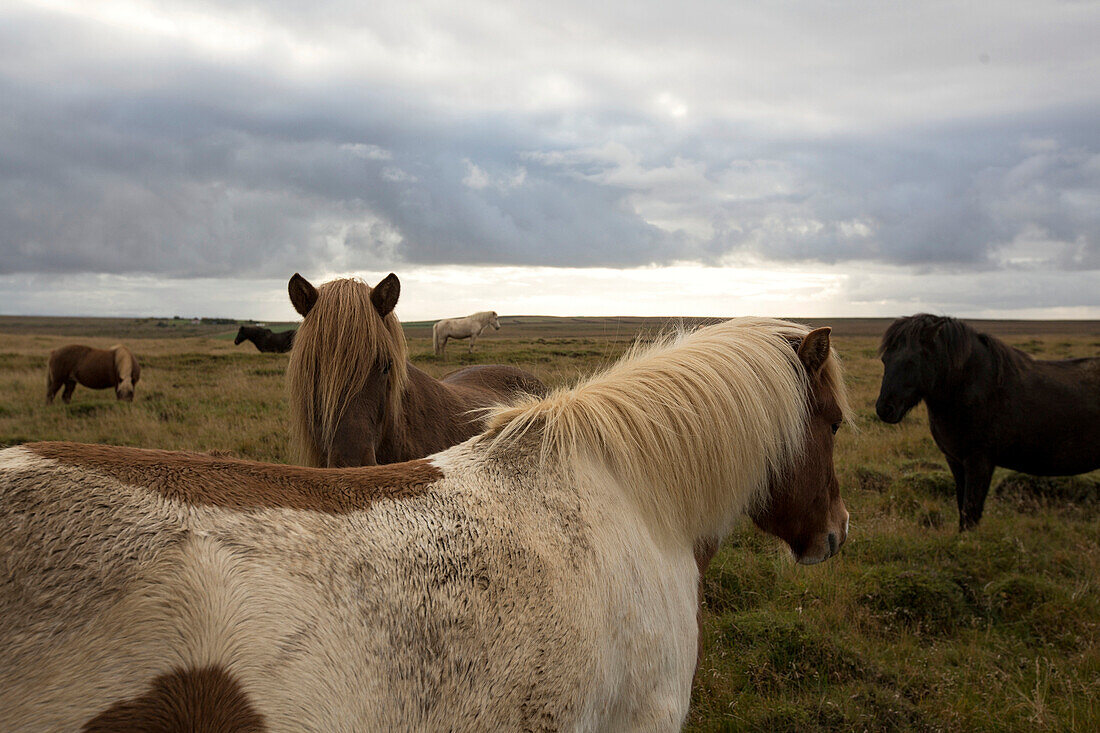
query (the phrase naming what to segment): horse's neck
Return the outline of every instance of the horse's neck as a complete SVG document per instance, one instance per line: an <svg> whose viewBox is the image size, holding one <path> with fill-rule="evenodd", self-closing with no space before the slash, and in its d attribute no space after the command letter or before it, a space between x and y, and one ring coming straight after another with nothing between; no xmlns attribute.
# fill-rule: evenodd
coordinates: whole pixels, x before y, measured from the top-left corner
<svg viewBox="0 0 1100 733"><path fill-rule="evenodd" d="M465 414L469 406L444 385L408 362L408 380L403 395L400 413L391 419L379 447L378 463L409 460L422 457L452 445L468 437L470 417Z"/></svg>
<svg viewBox="0 0 1100 733"><path fill-rule="evenodd" d="M965 363L959 369L949 363L941 367L941 372L937 375L935 384L925 397L925 401L931 409L944 408L954 411L959 407L977 401L986 401L996 387L997 380L994 356L985 344L975 339Z"/></svg>

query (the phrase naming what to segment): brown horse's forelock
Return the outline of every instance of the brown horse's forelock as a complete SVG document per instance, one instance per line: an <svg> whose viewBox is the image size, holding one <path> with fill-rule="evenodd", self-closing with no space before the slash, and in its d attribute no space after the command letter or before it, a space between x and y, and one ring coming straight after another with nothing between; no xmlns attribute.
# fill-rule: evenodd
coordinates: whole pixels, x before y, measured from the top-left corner
<svg viewBox="0 0 1100 733"><path fill-rule="evenodd" d="M400 323L393 311L382 319L370 299L371 288L358 279L340 279L323 284L318 289L318 297L295 336L287 371L287 383L291 413L291 434L301 460L311 465L323 466L323 459L331 450L338 425L352 398L363 389L369 376L380 362L388 360L391 365L386 419L392 419L400 412L402 395L407 382L407 345Z"/></svg>

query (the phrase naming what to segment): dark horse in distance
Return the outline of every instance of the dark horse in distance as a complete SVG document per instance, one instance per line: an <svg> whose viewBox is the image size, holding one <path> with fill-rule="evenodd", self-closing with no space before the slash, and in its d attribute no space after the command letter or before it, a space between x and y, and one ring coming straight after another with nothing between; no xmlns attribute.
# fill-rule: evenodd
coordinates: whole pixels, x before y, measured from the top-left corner
<svg viewBox="0 0 1100 733"><path fill-rule="evenodd" d="M1082 358L1052 361L1038 360L953 318L920 314L895 320L884 334L879 351L885 369L875 412L885 423L898 423L922 398L926 402L932 436L944 454L956 483L960 530L970 529L979 523L994 468L1000 466L1026 473L1045 476L1078 474L1100 468L1100 358Z"/></svg>
<svg viewBox="0 0 1100 733"><path fill-rule="evenodd" d="M134 388L140 377L141 370L137 360L125 346L116 345L108 349L98 349L83 345L70 345L53 350L49 356L47 381L46 402L51 404L58 390L64 385L62 400L68 404L77 383L93 389L115 388L117 400L132 401L134 396Z"/></svg>
<svg viewBox="0 0 1100 733"><path fill-rule="evenodd" d="M285 353L291 350L296 330L292 329L278 333L273 332L269 329L261 327L241 325L234 341L236 346L246 340L251 341L260 352L267 353Z"/></svg>

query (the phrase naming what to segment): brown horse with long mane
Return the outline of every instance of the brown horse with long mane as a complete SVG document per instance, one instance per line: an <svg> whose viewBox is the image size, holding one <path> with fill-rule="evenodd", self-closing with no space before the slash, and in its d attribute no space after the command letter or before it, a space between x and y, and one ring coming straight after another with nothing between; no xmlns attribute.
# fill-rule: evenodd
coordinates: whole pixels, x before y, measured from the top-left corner
<svg viewBox="0 0 1100 733"><path fill-rule="evenodd" d="M482 431L484 424L484 408L509 401L520 395L545 394L546 388L533 374L507 365L481 365L464 368L436 380L407 361L407 341L394 311L400 292L400 281L392 272L373 288L356 279L337 279L316 288L296 272L287 285L292 304L304 319L297 333L287 371L293 436L304 463L322 467L343 467L392 463L420 458L463 441Z"/></svg>
<svg viewBox="0 0 1100 733"><path fill-rule="evenodd" d="M108 349L99 349L83 345L70 345L52 350L48 363L46 401L49 405L63 385L62 401L68 404L77 383L93 389L115 388L117 400L133 401L134 388L140 377L141 370L137 360L125 346L115 345Z"/></svg>
<svg viewBox="0 0 1100 733"><path fill-rule="evenodd" d="M1100 357L1049 361L1036 359L954 318L921 314L895 320L885 333L879 351L885 368L875 411L885 423L897 423L922 399L926 402L932 437L945 456L956 483L960 530L970 529L979 523L995 466L1037 475L1072 475L1100 468Z"/></svg>

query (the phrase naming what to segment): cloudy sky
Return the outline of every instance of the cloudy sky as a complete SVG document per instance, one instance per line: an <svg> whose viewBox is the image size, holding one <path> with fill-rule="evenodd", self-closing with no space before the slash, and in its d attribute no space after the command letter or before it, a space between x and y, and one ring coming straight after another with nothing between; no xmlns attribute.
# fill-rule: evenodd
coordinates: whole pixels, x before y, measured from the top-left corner
<svg viewBox="0 0 1100 733"><path fill-rule="evenodd" d="M408 321L493 308L503 313L681 315L891 316L926 310L975 317L1100 317L1100 3L1008 0L981 2L781 1L768 3L556 0L362 2L358 0L3 0L0 17L0 314L183 315L291 318L285 282L296 270L315 282L348 273L374 281L392 269L403 279L399 315Z"/></svg>

